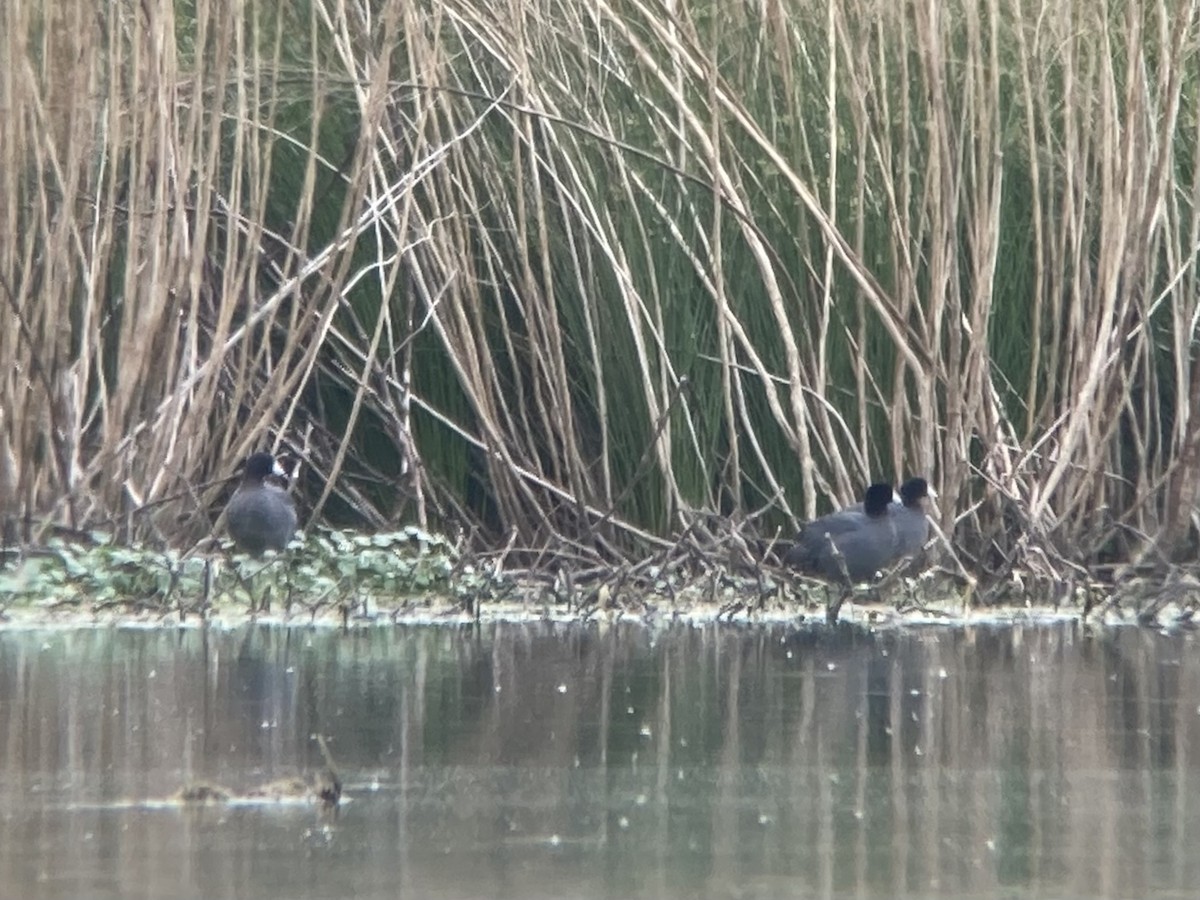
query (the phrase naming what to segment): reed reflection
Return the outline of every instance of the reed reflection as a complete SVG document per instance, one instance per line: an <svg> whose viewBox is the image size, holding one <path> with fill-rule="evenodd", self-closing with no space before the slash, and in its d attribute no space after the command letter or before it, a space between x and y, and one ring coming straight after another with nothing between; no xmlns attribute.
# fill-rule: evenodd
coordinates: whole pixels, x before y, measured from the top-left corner
<svg viewBox="0 0 1200 900"><path fill-rule="evenodd" d="M1200 808L1190 787L1200 770L1200 666L1192 639L1132 629L1094 633L1077 626L883 631L713 627L585 627L545 625L365 630L348 634L322 630L0 632L0 749L0 883L27 886L26 897L69 897L81 882L45 877L29 848L52 846L81 878L112 877L112 891L169 883L183 866L195 894L324 896L338 878L368 898L449 885L461 895L515 896L569 888L574 896L809 895L922 896L1005 889L1115 897L1184 890L1199 877ZM328 734L351 800L332 825L318 824L311 812L149 810L144 804L200 777L242 786L321 765L311 734ZM311 835L325 834L314 858Z"/></svg>

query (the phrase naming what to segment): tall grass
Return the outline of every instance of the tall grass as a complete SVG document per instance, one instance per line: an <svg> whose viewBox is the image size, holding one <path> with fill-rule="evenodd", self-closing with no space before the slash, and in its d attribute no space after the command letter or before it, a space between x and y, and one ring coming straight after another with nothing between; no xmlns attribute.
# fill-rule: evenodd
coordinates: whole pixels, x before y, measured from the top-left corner
<svg viewBox="0 0 1200 900"><path fill-rule="evenodd" d="M108 522L174 542L212 528L213 480L254 447L285 447L306 457L310 516L481 528L484 540L521 547L574 546L588 560L641 553L714 511L738 518L765 509L764 531L853 498L871 477L929 473L940 491L943 522L970 568L997 575L1017 563L1050 568L1185 552L1200 491L1200 368L1191 346L1200 315L1197 2L952 3L786 0L755 4L393 2L254 4L244 16L206 0L169 7L62 2L0 9L9 74L0 87L9 125L0 132L0 288L12 327L0 329L0 459L0 502L10 519L78 525Z"/></svg>

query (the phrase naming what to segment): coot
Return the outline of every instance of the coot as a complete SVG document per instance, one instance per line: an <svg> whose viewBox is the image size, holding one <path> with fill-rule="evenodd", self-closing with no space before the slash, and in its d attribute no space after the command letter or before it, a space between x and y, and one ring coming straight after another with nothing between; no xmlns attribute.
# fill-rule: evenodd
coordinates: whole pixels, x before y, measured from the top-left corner
<svg viewBox="0 0 1200 900"><path fill-rule="evenodd" d="M250 455L245 464L243 478L226 507L226 520L228 530L238 548L255 556L261 555L266 549L282 551L294 535L297 524L297 516L292 498L286 490L266 480L273 474L281 476L285 474L271 454L260 452Z"/></svg>
<svg viewBox="0 0 1200 900"><path fill-rule="evenodd" d="M849 507L816 519L802 528L784 559L786 564L802 572L835 581L844 581L847 576L852 583L871 580L877 572L887 568L897 557L897 530L890 511L893 492L891 484L877 483L867 487L862 505Z"/></svg>
<svg viewBox="0 0 1200 900"><path fill-rule="evenodd" d="M933 495L925 478L916 477L908 480L902 484L899 491L901 502L890 504L889 515L895 526L897 540L896 559L914 555L920 552L929 538L930 526L927 516L924 502L926 498Z"/></svg>

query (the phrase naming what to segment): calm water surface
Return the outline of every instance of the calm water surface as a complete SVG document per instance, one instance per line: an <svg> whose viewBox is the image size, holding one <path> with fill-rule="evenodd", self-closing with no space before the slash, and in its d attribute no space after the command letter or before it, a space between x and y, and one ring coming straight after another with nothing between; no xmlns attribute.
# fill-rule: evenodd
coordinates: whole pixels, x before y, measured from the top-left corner
<svg viewBox="0 0 1200 900"><path fill-rule="evenodd" d="M311 629L0 631L0 898L357 898L1194 897L1200 889L1200 648L1193 637L1131 629L1091 632L1077 626L921 629L883 632L680 626L668 629L500 625L337 632ZM332 815L301 805L182 808L161 802L186 783L207 779L238 789L320 767L315 732L327 734L346 786L345 803Z"/></svg>

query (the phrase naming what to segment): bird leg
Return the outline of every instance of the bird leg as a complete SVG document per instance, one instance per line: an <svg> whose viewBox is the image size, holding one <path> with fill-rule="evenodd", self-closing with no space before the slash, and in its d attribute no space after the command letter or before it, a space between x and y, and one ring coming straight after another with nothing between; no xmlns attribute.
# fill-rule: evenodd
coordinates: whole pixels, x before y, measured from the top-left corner
<svg viewBox="0 0 1200 900"><path fill-rule="evenodd" d="M845 601L853 594L853 588L843 586L835 600L827 598L826 613L826 622L828 626L835 626L838 622L840 610Z"/></svg>
<svg viewBox="0 0 1200 900"><path fill-rule="evenodd" d="M828 594L826 605L826 621L828 625L836 625L839 617L841 607L853 592L853 584L848 572L844 556L830 535L826 534L826 539L829 543L833 556L844 582L843 586L835 600L830 600Z"/></svg>

